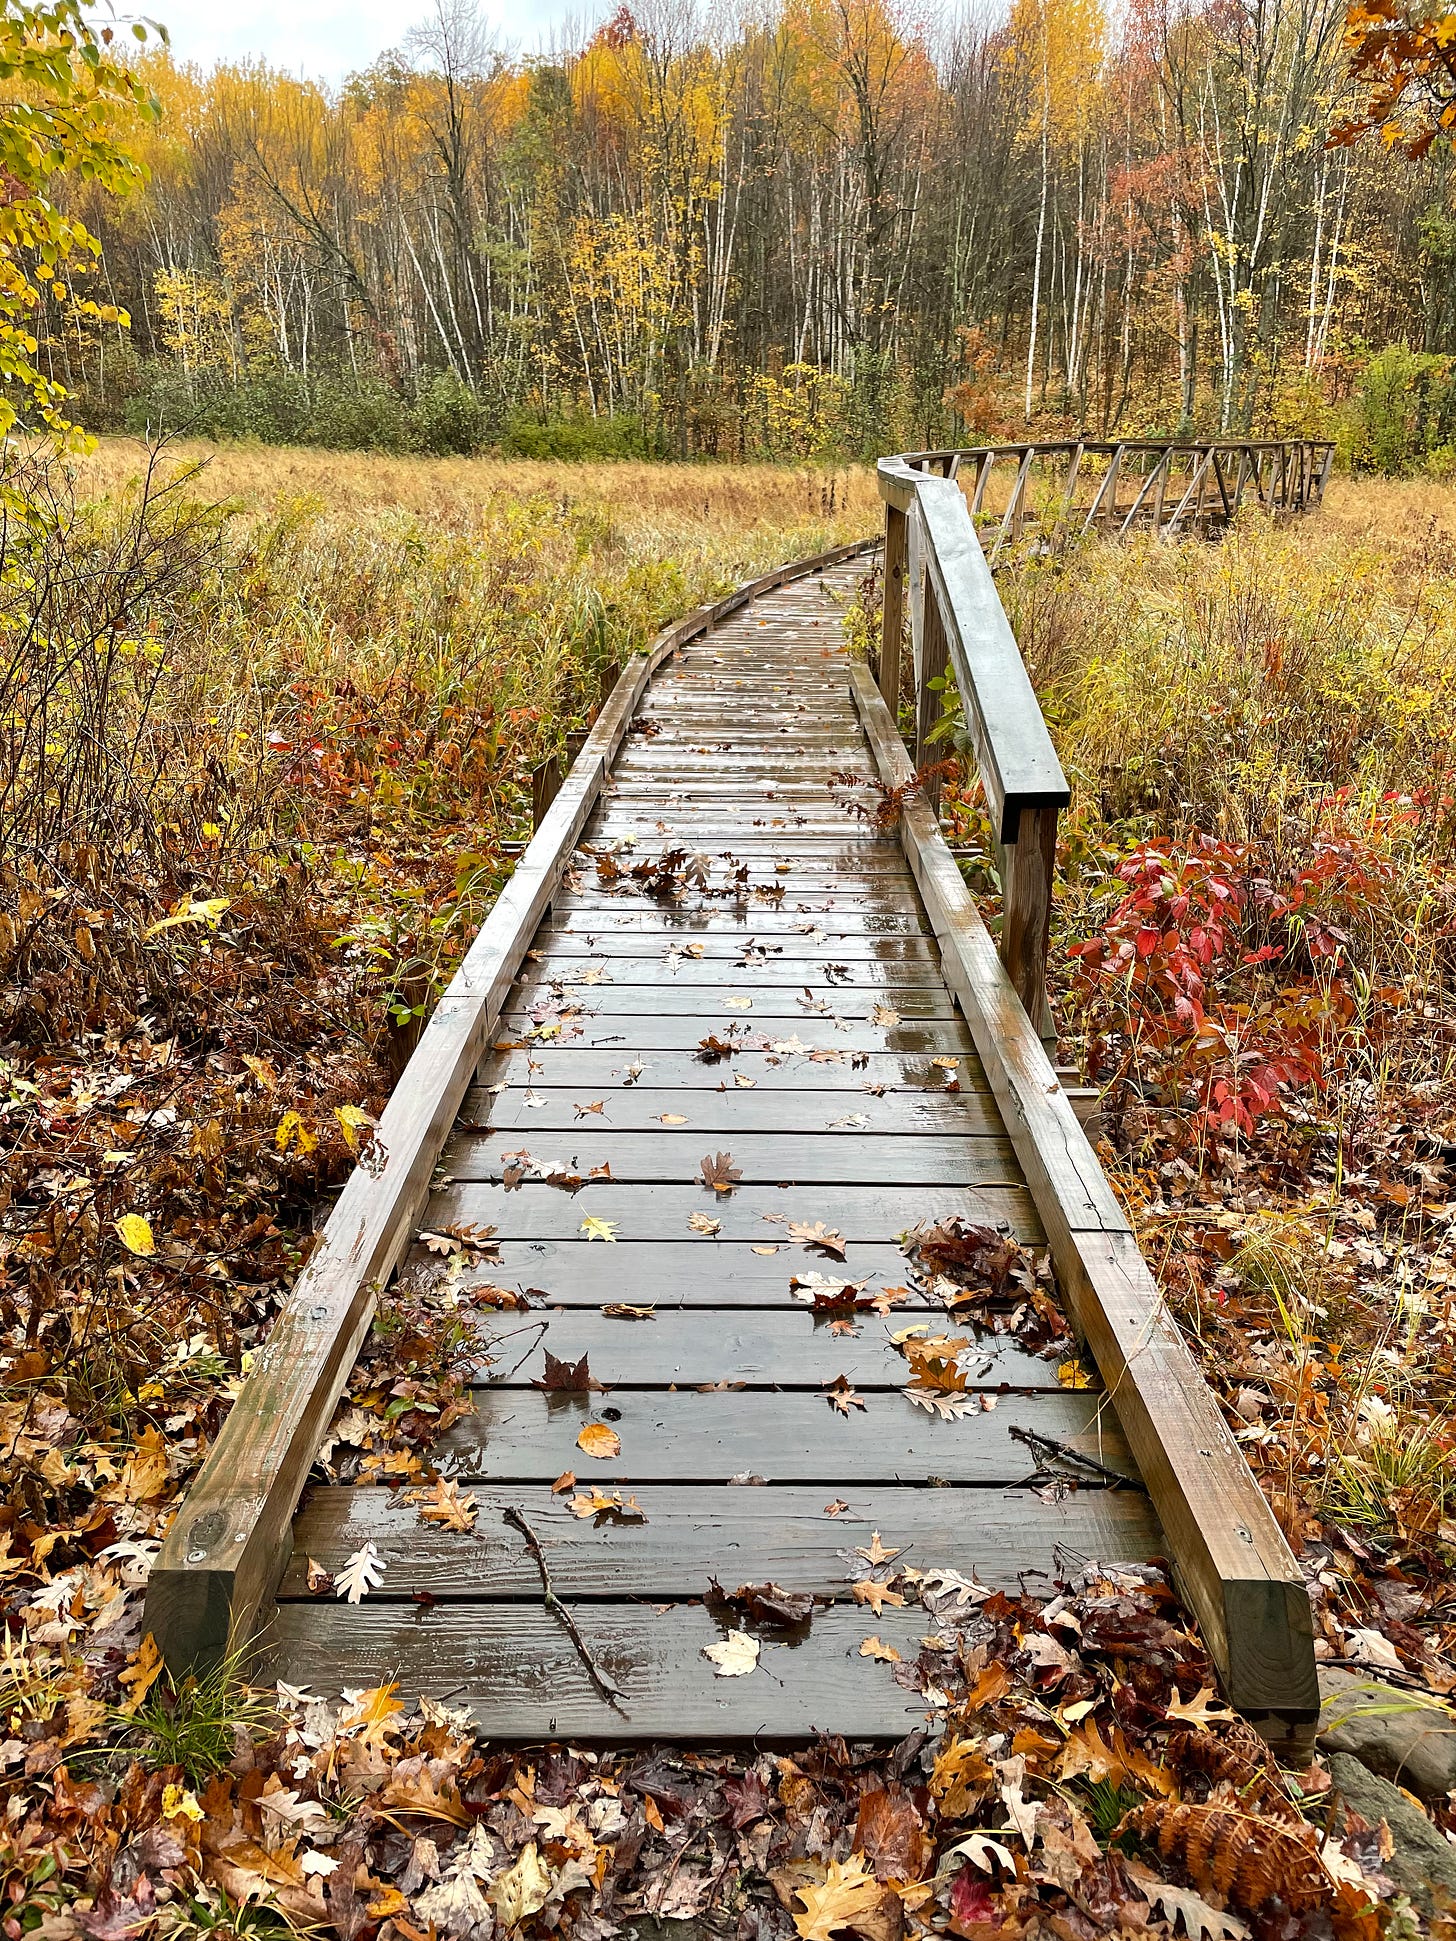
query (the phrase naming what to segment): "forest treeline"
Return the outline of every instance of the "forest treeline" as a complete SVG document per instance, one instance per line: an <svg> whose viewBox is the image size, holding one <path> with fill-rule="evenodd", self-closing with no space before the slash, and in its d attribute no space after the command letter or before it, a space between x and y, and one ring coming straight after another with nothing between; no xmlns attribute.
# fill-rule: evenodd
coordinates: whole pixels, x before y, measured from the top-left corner
<svg viewBox="0 0 1456 1941"><path fill-rule="evenodd" d="M198 72L157 51L138 57L163 113L134 132L150 182L123 205L87 192L77 206L104 242L102 275L132 327L57 312L43 321L44 355L93 427L177 426L273 439L394 448L810 458L1058 426L1142 432L1315 430L1354 392L1358 441L1395 464L1456 443L1456 391L1443 356L1456 331L1456 230L1449 149L1406 160L1372 142L1330 143L1349 104L1343 0L1133 0L1112 19L1098 0L1016 0L1002 18L926 24L901 0L726 0L710 13L668 0L633 0L577 44L525 60L499 48L470 0L439 0L427 24L334 92L262 65Z"/></svg>

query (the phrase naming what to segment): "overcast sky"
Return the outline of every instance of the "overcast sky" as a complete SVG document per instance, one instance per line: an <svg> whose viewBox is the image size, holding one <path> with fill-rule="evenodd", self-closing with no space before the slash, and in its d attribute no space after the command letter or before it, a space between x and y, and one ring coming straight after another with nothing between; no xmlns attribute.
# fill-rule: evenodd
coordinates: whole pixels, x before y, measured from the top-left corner
<svg viewBox="0 0 1456 1941"><path fill-rule="evenodd" d="M133 0L130 6L117 5L116 12L127 19L139 13L162 21L169 30L175 59L210 66L216 61L261 56L280 69L333 83L370 63L381 51L401 43L409 27L426 16L431 0L248 0L228 6L225 0ZM482 0L481 10L504 42L528 51L542 43L565 19L595 18L601 8L565 0Z"/></svg>

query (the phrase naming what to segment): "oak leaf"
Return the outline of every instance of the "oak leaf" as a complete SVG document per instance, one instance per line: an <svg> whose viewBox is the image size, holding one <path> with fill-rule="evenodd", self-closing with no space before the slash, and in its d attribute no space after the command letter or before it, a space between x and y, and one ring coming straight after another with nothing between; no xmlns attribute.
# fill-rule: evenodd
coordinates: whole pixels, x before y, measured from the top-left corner
<svg viewBox="0 0 1456 1941"><path fill-rule="evenodd" d="M847 1862L831 1861L823 1885L801 1885L795 1891L795 1898L803 1903L803 1912L795 1912L793 1917L800 1941L830 1941L837 1931L851 1927L860 1927L874 1919L886 1892L881 1883L865 1872L862 1856L855 1854Z"/></svg>
<svg viewBox="0 0 1456 1941"><path fill-rule="evenodd" d="M758 1665L761 1646L759 1640L747 1632L735 1631L723 1640L702 1647L702 1654L714 1664L716 1677L744 1676L752 1672Z"/></svg>
<svg viewBox="0 0 1456 1941"><path fill-rule="evenodd" d="M826 1384L823 1392L826 1399L835 1410L848 1417L852 1409L866 1410L867 1405L854 1389L846 1376L842 1374L832 1382Z"/></svg>

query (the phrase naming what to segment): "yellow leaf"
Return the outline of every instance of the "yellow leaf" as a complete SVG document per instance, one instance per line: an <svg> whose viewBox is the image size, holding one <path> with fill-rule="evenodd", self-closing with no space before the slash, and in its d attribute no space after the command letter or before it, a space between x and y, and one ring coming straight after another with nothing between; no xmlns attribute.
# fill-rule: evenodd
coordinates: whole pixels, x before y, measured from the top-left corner
<svg viewBox="0 0 1456 1941"><path fill-rule="evenodd" d="M607 1460L619 1456L621 1447L620 1439L614 1430L604 1423L588 1422L582 1429L577 1439L577 1445L587 1455L599 1460Z"/></svg>
<svg viewBox="0 0 1456 1941"><path fill-rule="evenodd" d="M156 1246L152 1228L148 1220L139 1214L129 1213L120 1217L115 1224L116 1231L124 1246L135 1255L146 1257L155 1256Z"/></svg>
<svg viewBox="0 0 1456 1941"><path fill-rule="evenodd" d="M148 927L142 934L148 938L182 924L203 922L215 927L230 906L230 898L220 897L198 901L185 899L175 907L171 914Z"/></svg>
<svg viewBox="0 0 1456 1941"><path fill-rule="evenodd" d="M804 1885L795 1889L794 1898L803 1903L804 1912L794 1912L794 1922L801 1941L830 1941L836 1931L872 1920L887 1891L874 1876L865 1872L862 1856L854 1854L847 1863L831 1861L824 1884L817 1886Z"/></svg>
<svg viewBox="0 0 1456 1941"><path fill-rule="evenodd" d="M143 1638L136 1654L119 1676L119 1683L130 1688L128 1696L119 1708L124 1716L134 1717L151 1689L163 1672L163 1659L152 1635L149 1631Z"/></svg>
<svg viewBox="0 0 1456 1941"><path fill-rule="evenodd" d="M306 1156L318 1146L318 1138L304 1124L298 1112L290 1108L282 1117L275 1131L275 1146L280 1153L286 1153L292 1144L300 1154Z"/></svg>
<svg viewBox="0 0 1456 1941"><path fill-rule="evenodd" d="M1060 1363L1057 1369L1057 1378L1060 1385L1073 1390L1083 1390L1092 1387L1092 1381L1090 1376L1077 1360L1073 1359Z"/></svg>
<svg viewBox="0 0 1456 1941"><path fill-rule="evenodd" d="M580 1229L590 1241L616 1242L616 1223L589 1214L583 1221Z"/></svg>
<svg viewBox="0 0 1456 1941"><path fill-rule="evenodd" d="M373 1127L378 1122L370 1115L355 1105L345 1105L334 1108L334 1115L339 1123L346 1143L350 1151L357 1154L360 1150L362 1130L366 1127Z"/></svg>
<svg viewBox="0 0 1456 1941"><path fill-rule="evenodd" d="M162 1804L162 1814L165 1820L182 1817L195 1822L201 1822L205 1817L204 1811L193 1793L187 1789L174 1783L168 1783L164 1789Z"/></svg>

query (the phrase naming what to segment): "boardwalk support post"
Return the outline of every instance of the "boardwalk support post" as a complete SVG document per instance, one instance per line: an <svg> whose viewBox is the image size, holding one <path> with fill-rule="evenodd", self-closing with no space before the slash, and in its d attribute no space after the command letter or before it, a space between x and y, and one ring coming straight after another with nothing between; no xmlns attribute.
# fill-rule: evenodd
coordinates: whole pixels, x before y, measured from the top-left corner
<svg viewBox="0 0 1456 1941"><path fill-rule="evenodd" d="M907 518L904 509L888 503L885 509L885 534L883 563L882 624L879 669L879 688L893 719L897 717L901 677L901 660L905 610L905 589L907 566Z"/></svg>

